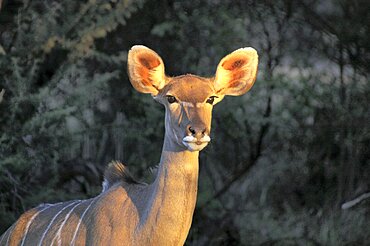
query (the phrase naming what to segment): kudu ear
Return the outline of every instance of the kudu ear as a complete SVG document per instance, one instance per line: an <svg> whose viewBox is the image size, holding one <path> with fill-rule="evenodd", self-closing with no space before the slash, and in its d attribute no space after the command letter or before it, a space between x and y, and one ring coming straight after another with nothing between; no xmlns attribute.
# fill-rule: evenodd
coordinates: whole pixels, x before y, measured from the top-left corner
<svg viewBox="0 0 370 246"><path fill-rule="evenodd" d="M144 46L140 45L134 45L130 50L128 54L128 68L129 78L131 83L136 90L142 93L150 93L155 97L158 93L164 86L166 82L166 78L164 68L164 64L161 58L157 53L150 49Z"/></svg>
<svg viewBox="0 0 370 246"><path fill-rule="evenodd" d="M257 51L250 47L246 48L243 48L236 50L223 58L218 65L214 81L214 85L216 90L218 94L225 95L239 96L247 92L253 85L257 75L258 57Z"/></svg>

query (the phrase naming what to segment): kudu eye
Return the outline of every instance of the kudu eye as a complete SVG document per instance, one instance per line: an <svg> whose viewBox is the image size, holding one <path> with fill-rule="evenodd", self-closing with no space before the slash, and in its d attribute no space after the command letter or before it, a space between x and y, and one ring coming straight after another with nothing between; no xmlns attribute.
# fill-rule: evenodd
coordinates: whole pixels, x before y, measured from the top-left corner
<svg viewBox="0 0 370 246"><path fill-rule="evenodd" d="M212 105L213 105L215 97L216 98L218 97L216 96L212 96L207 99L206 103L208 103Z"/></svg>
<svg viewBox="0 0 370 246"><path fill-rule="evenodd" d="M177 102L177 99L173 96L169 95L165 97L167 98L167 101L171 104Z"/></svg>

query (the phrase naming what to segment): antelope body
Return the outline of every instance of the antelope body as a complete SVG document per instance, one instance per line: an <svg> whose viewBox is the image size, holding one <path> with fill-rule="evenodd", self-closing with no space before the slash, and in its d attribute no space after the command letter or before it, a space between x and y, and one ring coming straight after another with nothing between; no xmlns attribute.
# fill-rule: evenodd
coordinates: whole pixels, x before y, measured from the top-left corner
<svg viewBox="0 0 370 246"><path fill-rule="evenodd" d="M211 119L213 106L227 95L237 96L246 93L252 86L256 78L258 59L257 52L252 48L244 48L236 50L222 59L213 78L205 78L192 75L169 77L165 75L163 62L159 55L145 46L133 46L128 55L128 70L131 83L136 90L143 93L150 93L154 99L165 106L165 137L158 172L154 182L149 185L136 182L130 175L123 164L113 161L106 169L102 193L92 199L71 201L54 204L43 204L24 213L0 238L0 245L183 245L190 229L197 196L199 151L205 147L210 140Z"/></svg>

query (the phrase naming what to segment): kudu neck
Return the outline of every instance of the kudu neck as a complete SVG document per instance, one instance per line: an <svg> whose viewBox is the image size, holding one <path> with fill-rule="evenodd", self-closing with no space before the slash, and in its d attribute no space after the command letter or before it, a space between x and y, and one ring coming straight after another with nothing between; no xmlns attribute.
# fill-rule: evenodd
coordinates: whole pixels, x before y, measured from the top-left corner
<svg viewBox="0 0 370 246"><path fill-rule="evenodd" d="M157 176L153 184L149 187L151 196L149 196L147 215L145 222L144 231L149 232L147 236L151 240L150 244L155 245L183 245L188 234L194 212L197 194L198 178L198 162L199 152L191 152L173 143L166 133L165 138L159 167Z"/></svg>

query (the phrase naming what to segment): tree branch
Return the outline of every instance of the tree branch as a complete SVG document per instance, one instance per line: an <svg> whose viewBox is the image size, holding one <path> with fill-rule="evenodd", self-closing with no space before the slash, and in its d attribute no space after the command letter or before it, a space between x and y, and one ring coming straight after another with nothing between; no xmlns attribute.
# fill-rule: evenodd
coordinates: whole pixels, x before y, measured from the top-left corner
<svg viewBox="0 0 370 246"><path fill-rule="evenodd" d="M370 192L366 192L368 193L365 193L354 199L350 201L343 203L341 207L343 210L348 209L356 205L366 199L370 198Z"/></svg>
<svg viewBox="0 0 370 246"><path fill-rule="evenodd" d="M249 161L249 165L244 165L241 169L237 170L231 179L227 181L223 187L218 191L208 200L199 208L201 210L208 206L213 199L217 199L220 197L229 190L232 185L247 173L248 173L251 168L255 165L261 155L262 151L262 143L264 138L267 133L270 126L269 122L266 122L261 125L256 143L256 150L251 153ZM271 94L268 98L267 104L262 118L266 119L270 116L271 112Z"/></svg>
<svg viewBox="0 0 370 246"><path fill-rule="evenodd" d="M5 94L5 89L2 89L0 92L0 104L2 102L4 94ZM1 1L2 0L0 0L0 1Z"/></svg>

